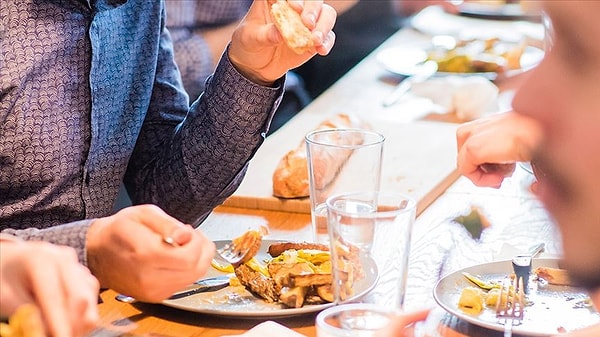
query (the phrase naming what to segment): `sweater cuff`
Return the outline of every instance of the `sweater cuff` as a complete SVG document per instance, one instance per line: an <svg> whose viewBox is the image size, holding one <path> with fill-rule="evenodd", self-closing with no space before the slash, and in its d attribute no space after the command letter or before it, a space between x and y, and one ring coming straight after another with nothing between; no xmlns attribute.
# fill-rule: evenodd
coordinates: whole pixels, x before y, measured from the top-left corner
<svg viewBox="0 0 600 337"><path fill-rule="evenodd" d="M74 248L77 252L79 262L87 267L87 254L86 239L88 231L93 219L89 220L84 220L45 229L30 228L21 230L13 229L7 229L1 232L4 234L12 235L21 239L29 241L45 241L54 244L68 246Z"/></svg>

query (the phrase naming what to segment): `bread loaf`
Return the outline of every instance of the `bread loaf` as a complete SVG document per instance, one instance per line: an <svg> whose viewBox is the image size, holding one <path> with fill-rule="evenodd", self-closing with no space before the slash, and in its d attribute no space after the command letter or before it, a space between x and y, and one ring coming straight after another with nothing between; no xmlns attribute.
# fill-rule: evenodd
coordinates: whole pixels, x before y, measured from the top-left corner
<svg viewBox="0 0 600 337"><path fill-rule="evenodd" d="M271 14L274 20L275 25L283 37L288 47L298 54L302 54L312 49L314 45L311 31L306 27L302 21L300 14L288 5L287 1L283 0L279 0L271 6Z"/></svg>
<svg viewBox="0 0 600 337"><path fill-rule="evenodd" d="M291 150L284 155L278 164L273 175L273 195L277 197L286 198L299 198L309 196L309 184L307 154L304 139L296 148ZM318 180L326 184L334 179L335 176L350 154L350 149L345 153L338 153L330 157L326 158L321 162L315 164L315 173L322 175ZM367 124L356 117L345 114L338 114L330 117L325 120L314 129L328 129L343 128L348 129L355 128L370 128ZM354 139L347 142L353 144L359 144L364 140L360 139Z"/></svg>

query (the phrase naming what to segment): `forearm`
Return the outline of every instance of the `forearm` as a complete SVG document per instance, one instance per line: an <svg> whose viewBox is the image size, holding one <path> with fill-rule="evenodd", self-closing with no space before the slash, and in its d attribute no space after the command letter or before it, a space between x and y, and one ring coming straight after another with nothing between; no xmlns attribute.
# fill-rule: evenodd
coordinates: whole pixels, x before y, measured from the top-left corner
<svg viewBox="0 0 600 337"><path fill-rule="evenodd" d="M12 235L21 239L29 241L44 241L59 245L70 246L76 250L79 262L87 266L86 238L89 227L93 220L83 220L80 221L44 229L31 228L18 230L16 229L6 229L1 233Z"/></svg>
<svg viewBox="0 0 600 337"><path fill-rule="evenodd" d="M192 223L201 216L205 216L216 206L222 203L237 187L241 182L246 164L264 140L264 136L283 91L283 80L276 82L277 88L264 87L251 82L238 73L225 55L202 97L192 105L184 122L174 131L161 120L153 118L165 118L161 113L147 118L145 129L138 140L134 162L130 162L127 176L128 188L135 204L145 203L156 204L173 216L187 223ZM168 143L157 144L159 137ZM156 101L167 102L169 97ZM161 153L154 152L159 147Z"/></svg>

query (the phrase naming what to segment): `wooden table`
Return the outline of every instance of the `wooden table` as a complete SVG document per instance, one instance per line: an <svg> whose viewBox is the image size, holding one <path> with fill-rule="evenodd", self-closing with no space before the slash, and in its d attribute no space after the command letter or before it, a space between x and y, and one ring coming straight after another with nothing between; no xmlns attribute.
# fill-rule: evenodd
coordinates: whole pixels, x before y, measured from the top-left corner
<svg viewBox="0 0 600 337"><path fill-rule="evenodd" d="M512 177L499 190L478 188L462 177L434 202L417 220L413 231L406 302L407 308L436 307L431 292L440 277L452 271L472 265L510 257L515 251L524 250L539 242L546 242L546 255L560 254L561 250L558 233L542 207L527 190L526 186L532 179L531 175L519 168ZM132 329L136 334L151 333L169 336L219 336L240 334L258 324L259 320L231 319L209 316L179 310L156 304L126 304L114 300L115 292L108 290L102 293L103 303L99 305L103 325L116 329ZM248 229L269 226L270 237L285 239L308 239L311 235L310 218L309 214L223 207L219 207L200 228L215 240L228 239ZM488 337L501 336L500 333L475 326L459 320L437 308L429 319L444 325L444 336L476 336ZM469 213L471 206L477 206L493 225L485 231L479 241L473 239L462 226L452 221L456 216ZM307 336L315 336L314 323L315 315L309 314L304 316L275 320Z"/></svg>
<svg viewBox="0 0 600 337"><path fill-rule="evenodd" d="M534 178L527 172L519 167L514 176L499 189L477 188L466 179L455 176L426 203L427 208L418 217L413 230L406 301L406 308L435 307L432 290L439 279L448 273L469 266L510 257L516 251L522 251L539 242L546 242L546 254L561 254L559 235L543 208L527 190L527 186ZM101 294L103 302L99 307L103 325L111 330L130 331L136 334L151 336L217 336L241 334L260 322L256 320L219 318L175 309L156 304L126 304L114 300L115 292L108 290ZM213 240L231 239L249 229L267 226L270 231L270 238L293 240L311 240L310 214L306 213L221 206L199 227ZM376 62L374 52L319 98L305 111L301 112L298 118L307 118L318 111L325 114L338 112L349 106L356 110L371 112L381 109L379 101L391 91L398 80L391 79ZM499 332L488 330L463 322L439 309L435 309L424 326L439 326L443 336L501 336ZM484 232L479 240L473 239L463 227L452 220L457 216L467 214L473 206L477 206L493 225ZM307 336L315 336L314 314L300 316L277 321ZM426 38L421 34L409 29L403 29L386 41L381 48ZM517 80L499 83L504 90L518 84ZM416 330L421 336L430 334L423 329ZM93 335L110 336L110 332L104 331ZM334 104L335 100L344 103Z"/></svg>

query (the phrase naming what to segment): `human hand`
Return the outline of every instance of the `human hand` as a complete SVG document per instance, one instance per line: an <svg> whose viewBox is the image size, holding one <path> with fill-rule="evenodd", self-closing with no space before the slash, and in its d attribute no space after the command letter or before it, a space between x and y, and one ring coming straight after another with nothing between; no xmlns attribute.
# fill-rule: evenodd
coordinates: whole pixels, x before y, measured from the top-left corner
<svg viewBox="0 0 600 337"><path fill-rule="evenodd" d="M588 327L575 330L568 333L563 333L552 337L581 337L600 336L600 324L596 324Z"/></svg>
<svg viewBox="0 0 600 337"><path fill-rule="evenodd" d="M422 310L408 312L404 312L400 314L398 314L396 319L392 321L390 325L385 329L382 332L378 333L378 337L408 337L413 335L411 328L414 323L425 320L430 311L431 310L426 309Z"/></svg>
<svg viewBox="0 0 600 337"><path fill-rule="evenodd" d="M512 112L502 113L463 124L457 130L457 146L458 150L457 163L460 173L467 177L477 186L500 187L503 180L514 172L515 163L519 161L531 161L532 151L541 138L541 131L539 125L533 120L528 117Z"/></svg>
<svg viewBox="0 0 600 337"><path fill-rule="evenodd" d="M255 0L251 6L246 16L234 32L229 50L229 57L236 69L249 79L259 84L270 85L285 74L289 70L297 67L307 61L317 53L325 56L332 48L335 38L332 28L335 22L336 12L331 6L325 4L320 0L301 1L297 0L288 0L289 5L301 14L302 19L307 28L312 31L315 48L302 54L297 54L287 46L283 38L275 26L270 14L270 5L275 1L271 0Z"/></svg>
<svg viewBox="0 0 600 337"><path fill-rule="evenodd" d="M139 205L125 208L112 216L95 220L88 231L87 240L88 262L90 269L103 286L147 302L159 302L202 277L209 267L215 251L214 243L200 232L168 215L157 206L149 205ZM164 236L172 238L176 244L170 245L163 241Z"/></svg>
<svg viewBox="0 0 600 337"><path fill-rule="evenodd" d="M0 245L0 284L2 284L0 292L1 316L6 317L12 315L21 305L31 303L38 307L42 316L47 334L51 336L69 337L82 336L94 329L99 319L97 308L97 301L99 289L99 283L84 266L79 263L75 250L69 247L53 245L49 243L32 241L3 241Z"/></svg>

